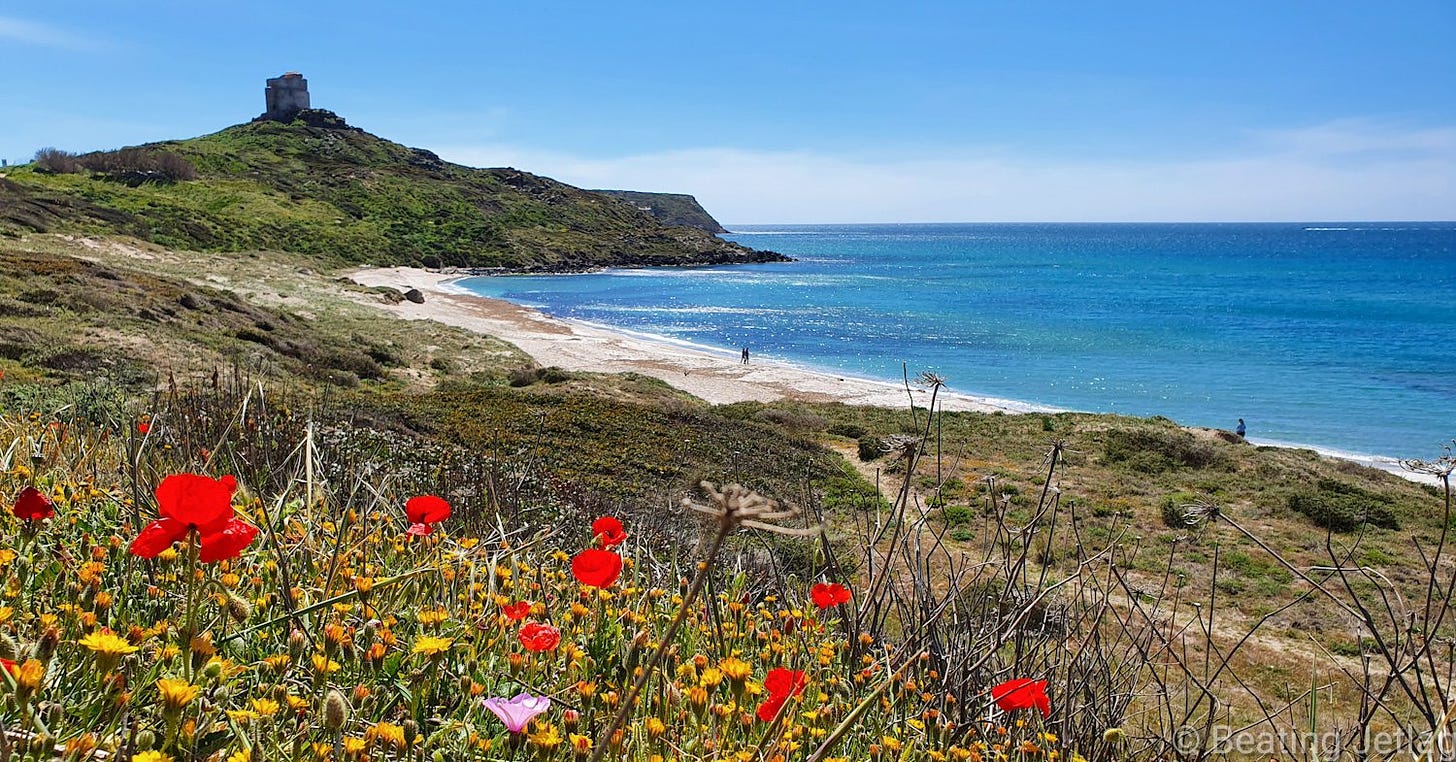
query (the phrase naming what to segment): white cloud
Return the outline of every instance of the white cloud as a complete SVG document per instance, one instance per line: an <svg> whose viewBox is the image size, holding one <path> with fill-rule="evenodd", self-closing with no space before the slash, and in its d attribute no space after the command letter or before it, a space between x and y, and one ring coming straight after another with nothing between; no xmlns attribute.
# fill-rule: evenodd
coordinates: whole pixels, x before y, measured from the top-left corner
<svg viewBox="0 0 1456 762"><path fill-rule="evenodd" d="M1343 120L1304 129L1256 133L1240 155L1172 161L1051 161L1032 156L958 150L937 158L907 155L866 158L813 153L707 148L598 159L503 145L440 147L436 151L447 159L475 166L513 166L581 186L693 193L716 218L731 223L970 221L1215 221L1456 219L1456 128L1402 129L1370 120Z"/></svg>
<svg viewBox="0 0 1456 762"><path fill-rule="evenodd" d="M49 25L8 17L0 16L0 41L4 41L71 50L91 50L100 46L96 41Z"/></svg>

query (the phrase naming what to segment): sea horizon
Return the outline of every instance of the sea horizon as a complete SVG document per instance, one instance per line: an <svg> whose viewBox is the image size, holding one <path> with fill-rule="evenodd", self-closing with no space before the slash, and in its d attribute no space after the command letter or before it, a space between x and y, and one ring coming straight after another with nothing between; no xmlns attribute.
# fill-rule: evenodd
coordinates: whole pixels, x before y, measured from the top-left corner
<svg viewBox="0 0 1456 762"><path fill-rule="evenodd" d="M1456 315L1456 223L1437 221L1302 221L1237 223L972 223L734 224L723 238L796 257L797 262L690 268L612 270L586 274L464 279L458 285L475 294L513 301L558 316L733 355L746 345L754 355L826 373L901 384L904 362L912 379L923 370L943 375L951 392L1047 410L1167 417L1181 424L1230 430L1244 417L1253 443L1308 448L1353 459L1435 458L1456 434L1456 381L1450 347Z"/></svg>

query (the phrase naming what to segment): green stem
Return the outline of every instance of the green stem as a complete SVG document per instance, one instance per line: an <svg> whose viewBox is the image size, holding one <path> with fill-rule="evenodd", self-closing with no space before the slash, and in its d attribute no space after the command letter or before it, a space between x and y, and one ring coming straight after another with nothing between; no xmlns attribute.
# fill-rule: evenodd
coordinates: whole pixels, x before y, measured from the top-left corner
<svg viewBox="0 0 1456 762"><path fill-rule="evenodd" d="M654 655L625 698L613 721L597 739L590 762L599 762L613 734L625 724L631 713L636 699L664 657L674 637L686 618L688 610L705 585L720 547L733 527L729 521L723 521L707 552L704 564L699 570L674 619L662 637Z"/></svg>
<svg viewBox="0 0 1456 762"><path fill-rule="evenodd" d="M304 608L239 631L218 640L217 645L296 619L323 608L359 597L359 591L355 589L331 598L323 600ZM380 590L430 570L431 567L421 567L396 576L376 581L372 593Z"/></svg>
<svg viewBox="0 0 1456 762"><path fill-rule="evenodd" d="M187 597L185 630L181 633L183 642L180 649L184 660L184 673L190 683L193 677L191 643L196 634L196 606L195 595L197 586L195 582L200 540L197 530L193 529L188 532L187 571Z"/></svg>

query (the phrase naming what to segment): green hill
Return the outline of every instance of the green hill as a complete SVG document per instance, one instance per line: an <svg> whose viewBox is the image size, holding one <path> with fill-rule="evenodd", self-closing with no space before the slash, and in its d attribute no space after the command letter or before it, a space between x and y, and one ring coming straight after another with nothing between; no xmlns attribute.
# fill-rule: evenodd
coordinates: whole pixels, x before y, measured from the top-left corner
<svg viewBox="0 0 1456 762"><path fill-rule="evenodd" d="M0 232L66 232L127 235L172 248L212 251L274 250L324 256L340 262L391 265L498 267L523 270L570 270L609 266L705 264L780 260L784 257L726 242L700 229L665 224L636 206L512 168L476 169L444 162L431 152L397 144L349 126L332 112L312 110L290 124L262 121L230 127L214 134L111 152L72 156L13 169L0 178Z"/></svg>

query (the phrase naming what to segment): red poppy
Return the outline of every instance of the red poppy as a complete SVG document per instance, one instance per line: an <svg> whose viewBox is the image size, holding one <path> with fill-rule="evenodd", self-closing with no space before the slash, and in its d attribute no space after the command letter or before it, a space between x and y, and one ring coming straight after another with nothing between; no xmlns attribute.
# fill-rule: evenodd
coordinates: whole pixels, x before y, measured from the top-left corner
<svg viewBox="0 0 1456 762"><path fill-rule="evenodd" d="M18 495L11 512L17 517L29 521L37 521L50 518L55 515L54 506L50 499L33 487L27 487Z"/></svg>
<svg viewBox="0 0 1456 762"><path fill-rule="evenodd" d="M621 523L616 517L604 516L595 520L591 527L594 539L600 540L603 547L613 547L622 543L628 538Z"/></svg>
<svg viewBox="0 0 1456 762"><path fill-rule="evenodd" d="M449 503L440 497L432 495L424 495L410 498L406 504L407 519L412 523L406 533L413 535L427 535L433 532L433 525L446 519L451 515L451 509Z"/></svg>
<svg viewBox="0 0 1456 762"><path fill-rule="evenodd" d="M758 707L757 715L763 722L772 722L778 715L784 705L790 697L802 694L807 682L804 671L775 668L769 671L764 681L764 688L770 696Z"/></svg>
<svg viewBox="0 0 1456 762"><path fill-rule="evenodd" d="M618 578L623 568L622 558L614 552L594 548L582 551L573 558L571 564L573 576L582 584L602 588L611 586Z"/></svg>
<svg viewBox="0 0 1456 762"><path fill-rule="evenodd" d="M253 541L259 530L235 518L231 502L232 495L236 488L236 480L230 475L217 479L195 474L185 473L169 476L158 485L155 492L161 517L144 528L132 542L130 553L145 558L155 557L174 543L187 537L191 530L197 530L201 544L199 559L208 563L236 556Z"/></svg>
<svg viewBox="0 0 1456 762"><path fill-rule="evenodd" d="M541 652L555 649L560 642L561 636L559 629L549 624L533 621L525 624L518 633L518 639L529 650L535 652Z"/></svg>
<svg viewBox="0 0 1456 762"><path fill-rule="evenodd" d="M1 657L0 658L0 667L2 667L13 676L16 675L17 669L17 662Z"/></svg>
<svg viewBox="0 0 1456 762"><path fill-rule="evenodd" d="M514 622L524 619L530 612L532 608L532 604L527 601L519 601L501 607L501 611L508 620Z"/></svg>
<svg viewBox="0 0 1456 762"><path fill-rule="evenodd" d="M818 583L811 588L811 597L815 605L820 609L825 609L850 601L852 594L848 588L838 583Z"/></svg>
<svg viewBox="0 0 1456 762"><path fill-rule="evenodd" d="M138 432L143 435L149 434L150 429L150 424L146 421L140 421L137 425Z"/></svg>
<svg viewBox="0 0 1456 762"><path fill-rule="evenodd" d="M1003 712L1035 708L1039 710L1045 719L1050 713L1050 701L1045 691L1047 684L1046 680L1035 681L1028 678L1016 678L1002 683L990 689L992 697Z"/></svg>

